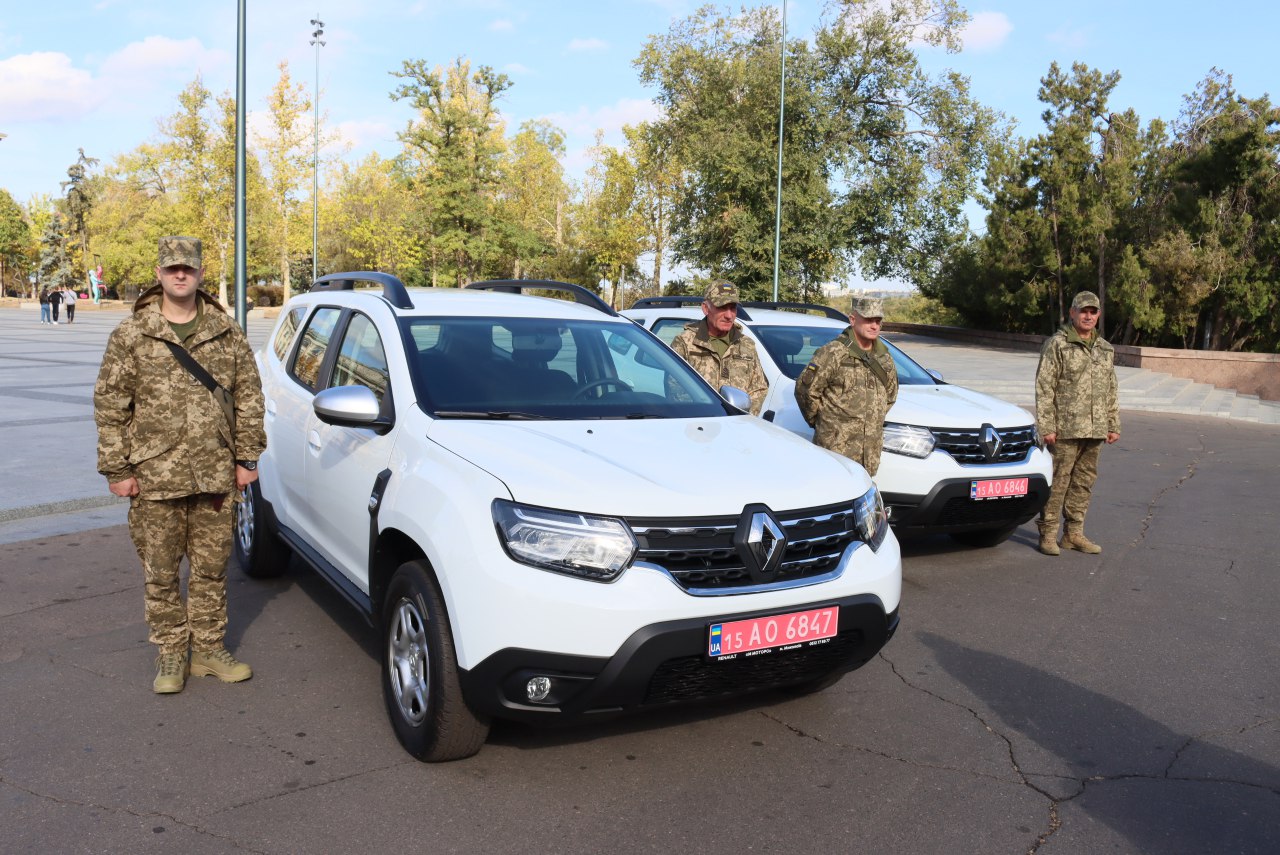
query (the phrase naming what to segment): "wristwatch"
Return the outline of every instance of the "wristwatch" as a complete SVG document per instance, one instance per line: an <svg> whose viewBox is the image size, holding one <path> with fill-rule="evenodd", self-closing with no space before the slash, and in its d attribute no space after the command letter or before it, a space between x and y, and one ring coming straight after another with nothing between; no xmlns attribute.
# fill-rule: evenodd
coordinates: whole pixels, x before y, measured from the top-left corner
<svg viewBox="0 0 1280 855"><path fill-rule="evenodd" d="M256 460L237 460L235 464L247 470L252 471L256 470L258 464Z"/></svg>

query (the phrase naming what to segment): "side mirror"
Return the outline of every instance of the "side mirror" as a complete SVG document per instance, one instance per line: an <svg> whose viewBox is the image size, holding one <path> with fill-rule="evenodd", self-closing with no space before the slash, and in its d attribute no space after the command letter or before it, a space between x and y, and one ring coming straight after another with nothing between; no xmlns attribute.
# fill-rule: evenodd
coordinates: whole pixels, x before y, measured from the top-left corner
<svg viewBox="0 0 1280 855"><path fill-rule="evenodd" d="M931 369L926 369L926 373L934 379L940 383L945 382L942 374L938 371Z"/></svg>
<svg viewBox="0 0 1280 855"><path fill-rule="evenodd" d="M746 413L750 413L750 399L747 393L743 390L733 386L725 385L720 387L719 392L722 397L732 406Z"/></svg>
<svg viewBox="0 0 1280 855"><path fill-rule="evenodd" d="M327 424L346 427L363 427L375 429L384 429L390 425L381 418L381 407L375 394L368 387L357 385L349 385L326 389L318 393L313 402L313 409L319 419Z"/></svg>

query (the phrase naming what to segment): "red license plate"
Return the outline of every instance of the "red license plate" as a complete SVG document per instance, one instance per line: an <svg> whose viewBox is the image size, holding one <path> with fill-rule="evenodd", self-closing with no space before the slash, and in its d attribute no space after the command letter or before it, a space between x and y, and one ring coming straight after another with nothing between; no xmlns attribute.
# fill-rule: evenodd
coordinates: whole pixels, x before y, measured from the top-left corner
<svg viewBox="0 0 1280 855"><path fill-rule="evenodd" d="M977 500L1024 496L1028 494L1029 478L1015 478L971 481L970 498Z"/></svg>
<svg viewBox="0 0 1280 855"><path fill-rule="evenodd" d="M838 606L831 606L807 611L715 624L709 626L708 655L713 658L722 659L779 648L783 649L804 646L836 636L838 625Z"/></svg>

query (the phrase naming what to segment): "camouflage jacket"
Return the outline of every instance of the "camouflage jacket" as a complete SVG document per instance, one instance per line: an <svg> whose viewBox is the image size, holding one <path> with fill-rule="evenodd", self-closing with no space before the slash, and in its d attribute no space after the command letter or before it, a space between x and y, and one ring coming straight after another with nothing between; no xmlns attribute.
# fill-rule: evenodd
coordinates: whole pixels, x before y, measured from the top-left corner
<svg viewBox="0 0 1280 855"><path fill-rule="evenodd" d="M815 430L814 443L857 461L873 475L877 472L882 449L884 417L896 400L898 391L897 373L889 349L877 339L869 352L860 349L850 326L835 339L817 350L796 383L795 396L804 418ZM887 383L883 383L868 364L873 359L884 371Z"/></svg>
<svg viewBox="0 0 1280 855"><path fill-rule="evenodd" d="M179 341L161 312L159 286L146 291L134 305L133 314L118 325L110 336L94 390L95 418L98 428L98 470L111 484L136 476L141 498L162 499L201 493L231 493L235 488L235 460L257 460L267 445L263 424L263 397L258 369L246 337L209 294L197 292L203 304L200 321L187 346L195 360L234 397L236 418L234 437L223 411L210 392L178 362L164 341Z"/></svg>
<svg viewBox="0 0 1280 855"><path fill-rule="evenodd" d="M729 345L723 357L711 345L706 318L688 324L672 343L672 348L717 390L725 384L745 390L750 400L750 413L759 415L768 390L768 382L762 369L754 341L744 335L740 324L736 322L728 334Z"/></svg>
<svg viewBox="0 0 1280 855"><path fill-rule="evenodd" d="M1064 439L1105 438L1108 433L1120 433L1118 382L1114 366L1114 348L1095 334L1092 344L1083 340L1069 323L1046 340L1042 348L1036 378L1036 422L1041 435L1056 434Z"/></svg>

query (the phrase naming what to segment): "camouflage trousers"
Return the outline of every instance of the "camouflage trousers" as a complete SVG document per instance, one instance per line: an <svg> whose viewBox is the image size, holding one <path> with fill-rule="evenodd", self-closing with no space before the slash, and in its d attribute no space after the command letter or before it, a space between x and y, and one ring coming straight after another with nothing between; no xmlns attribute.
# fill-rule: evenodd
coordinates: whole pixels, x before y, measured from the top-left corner
<svg viewBox="0 0 1280 855"><path fill-rule="evenodd" d="M128 517L131 535L144 569L144 607L150 641L164 653L185 653L191 645L198 650L213 650L222 646L227 623L226 568L232 545L233 497L197 494L173 499L150 500L135 498L131 503ZM180 566L184 554L188 561L187 599L184 604L180 583Z"/></svg>
<svg viewBox="0 0 1280 855"><path fill-rule="evenodd" d="M1105 442L1101 439L1060 439L1052 447L1053 469L1053 481L1049 498L1041 513L1039 524L1041 532L1048 532L1056 537L1060 518L1064 519L1066 531L1083 533L1084 521L1091 498L1091 490L1097 478L1101 447Z"/></svg>

